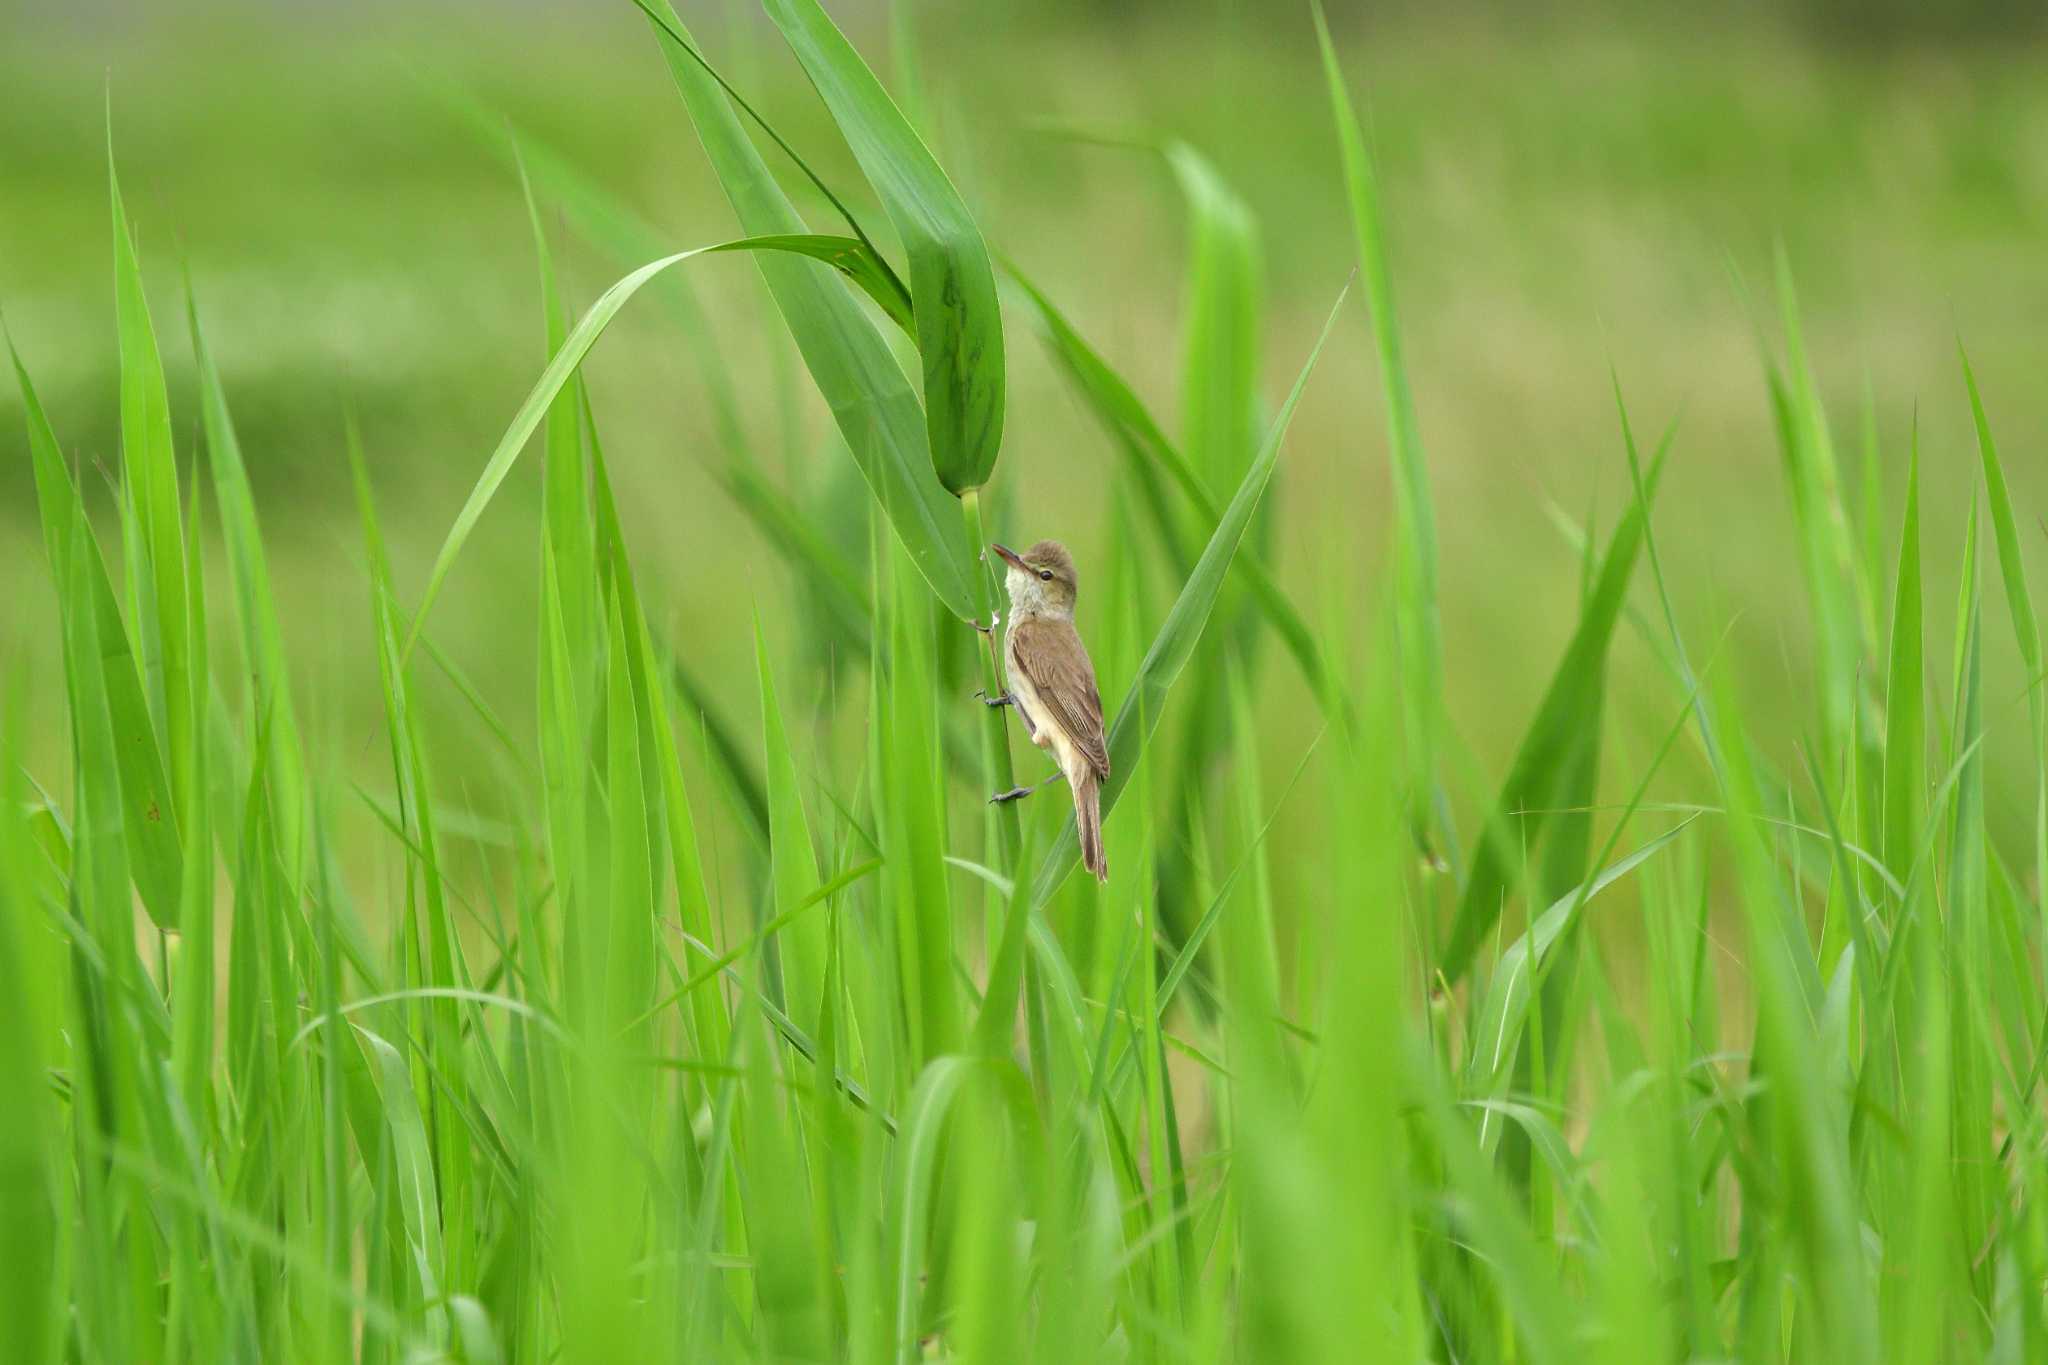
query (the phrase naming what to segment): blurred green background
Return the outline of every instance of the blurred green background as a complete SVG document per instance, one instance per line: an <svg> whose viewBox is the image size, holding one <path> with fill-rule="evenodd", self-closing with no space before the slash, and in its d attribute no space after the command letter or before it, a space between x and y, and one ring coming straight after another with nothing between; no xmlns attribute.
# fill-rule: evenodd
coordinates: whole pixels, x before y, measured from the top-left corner
<svg viewBox="0 0 2048 1365"><path fill-rule="evenodd" d="M1766 743L1794 743L1812 723L1806 614L1761 357L1781 350L1773 259L1782 242L1846 471L1857 479L1867 433L1886 478L1889 556L1913 421L1921 430L1932 603L1951 593L1976 463L1955 343L1967 343L1998 431L2039 578L2048 400L2048 57L2036 5L1862 6L1830 2L1693 12L1486 5L1331 6L1347 71L1363 88L1384 177L1394 267L1440 524L1450 717L1477 773L1500 773L1574 620L1581 567L1568 524L1610 526L1629 494L1608 368L1616 369L1641 440L1680 423L1658 515L1666 571L1689 627L1783 689L1754 701ZM118 434L104 138L106 106L170 373L183 459L197 447L180 273L196 290L250 462L291 654L336 764L378 770L375 664L343 444L344 412L357 416L401 582L413 588L543 359L533 250L516 171L451 96L477 100L652 221L678 249L731 237L734 228L645 25L629 4L19 5L0 28L0 303L67 447L84 466L115 464ZM877 68L912 34L936 147L998 250L1022 264L1176 429L1187 217L1157 159L1072 138L1071 129L1178 136L1201 149L1258 214L1265 247L1261 391L1277 402L1354 258L1305 3L911 4L896 34L881 3L830 6ZM788 574L712 473L724 462L700 350L712 345L733 371L742 433L760 468L810 508L831 507L851 475L749 263L736 257L690 267L707 328L694 340L652 301L629 308L586 368L649 602L744 736L755 724L749 611L793 647ZM1310 387L1267 509L1269 556L1310 616L1377 576L1390 517L1382 404L1365 318L1353 307ZM1110 534L1097 492L1118 461L1013 313L1007 449L988 498L1018 535L1066 538L1086 573ZM521 737L531 733L538 468L523 465L483 521L434 614L433 633ZM0 384L0 657L29 690L39 776L56 788L65 761L60 666L16 393ZM807 85L746 5L681 4L710 53L837 186L861 184ZM1610 702L1625 735L1662 732L1673 695L1641 641L1624 637ZM1276 663L1260 681L1275 769L1291 767L1313 728L1293 673ZM557 253L579 308L626 268L556 224ZM1991 733L2023 732L2022 686L2002 632L1992 632ZM451 693L441 773L453 793L486 743ZM829 665L790 686L792 711L831 704ZM1645 753L1623 742L1605 760L1632 775ZM807 213L821 201L786 175Z"/></svg>

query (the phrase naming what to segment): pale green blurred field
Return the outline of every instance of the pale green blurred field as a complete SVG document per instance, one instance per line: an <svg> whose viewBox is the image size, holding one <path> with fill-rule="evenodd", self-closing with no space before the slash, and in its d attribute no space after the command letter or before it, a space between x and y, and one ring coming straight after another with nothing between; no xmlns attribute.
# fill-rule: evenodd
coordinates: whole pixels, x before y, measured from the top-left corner
<svg viewBox="0 0 2048 1365"><path fill-rule="evenodd" d="M809 0L767 0L779 37L706 0L658 47L627 3L244 4L20 9L0 19L0 302L25 392L0 404L0 1152L0 1334L24 1360L609 1362L635 1359L1595 1362L2048 1359L2048 994L2048 720L2037 619L2048 437L2048 26L1999 1L1745 4L1703 20L1601 20L1602 0L1345 10L1312 42L1309 0L835 1L859 53ZM1021 806L982 801L1045 768L969 690L1019 685L962 621L990 609L966 546L989 535L1073 546L1111 756ZM812 263L772 273L788 337L746 258L688 251L736 234L676 96L693 110L753 231L794 232L707 71L748 90L878 238L750 240L910 279L885 342ZM1063 341L1078 401L1028 325L1065 326L1022 289L1002 351L977 227L1102 350ZM908 242L891 232L782 43L824 87ZM1069 875L1098 799L1113 875ZM1007 446L989 484L982 432L1005 378ZM1238 292L1244 217L1264 234L1259 287ZM814 229L837 228L827 190L787 176ZM186 299L206 321L202 446ZM910 130L922 127L973 209L962 213ZM555 284L577 310L627 276L565 341ZM886 368L891 344L922 380L926 412ZM1397 403L1399 526L1382 403ZM1373 157L1347 100L1366 93Z"/></svg>
<svg viewBox="0 0 2048 1365"><path fill-rule="evenodd" d="M1339 17L1347 67L1369 92L1413 375L1440 516L1450 717L1479 772L1500 772L1571 625L1580 567L1559 516L1609 527L1627 497L1607 357L1646 436L1680 422L1658 528L1682 616L1783 687L1752 714L1766 744L1794 742L1811 723L1804 607L1758 348L1778 345L1771 253L1783 241L1847 468L1859 467L1866 395L1894 510L1915 409L1922 432L1928 545L1955 547L1975 473L1955 342L1968 344L2002 440L2038 575L2048 419L2048 53L2023 41L1843 48L1754 16L1728 27L1610 26L1478 13L1455 19ZM195 449L180 271L197 290L249 455L291 649L338 763L377 764L375 668L341 439L344 409L359 416L402 583L413 587L540 362L535 272L516 175L444 99L466 89L690 246L731 236L731 222L643 25L623 2L573 8L157 11L104 21L14 17L0 62L0 307L73 454L111 465L116 440L102 87L172 376L182 457ZM1171 133L1203 149L1261 217L1266 255L1264 391L1275 402L1353 259L1306 12L1285 6L1164 9L1116 22L1069 10L926 6L917 26L941 150L996 247L1031 271L1175 428L1185 223L1168 176L1146 157L1055 136L1056 127ZM785 569L706 472L718 459L693 349L660 308L630 309L588 367L650 600L746 731L752 723L749 609L777 623L789 600ZM1312 584L1333 560L1363 575L1389 526L1381 403L1362 312L1352 313L1311 386L1266 513L1279 574L1311 612L1345 595ZM1066 537L1088 567L1109 534L1091 490L1116 460L1013 314L1011 416L993 498L1022 534ZM533 596L536 470L524 467L485 519L436 612L434 631L519 734L531 731L532 645ZM735 257L693 275L741 391L745 431L763 466L813 498L842 458L747 264ZM62 781L61 676L15 394L0 386L0 655L30 689L40 776ZM763 107L840 184L860 183L814 99L778 48L701 5L684 9ZM1665 692L1634 700L1657 665L1625 635L1612 696L1624 736L1664 725ZM1261 705L1284 755L1310 738L1296 678L1277 665L1262 674ZM1993 637L1991 730L2024 724L2009 644ZM575 297L585 302L626 266L558 237ZM449 789L475 734L448 698ZM1932 601L1952 594L1955 566L1944 547L1930 565ZM879 62L889 35L854 11L848 26ZM793 682L795 707L822 705L831 672ZM797 394L799 429L786 431L779 392ZM1642 756L1618 744L1607 761L1634 773Z"/></svg>

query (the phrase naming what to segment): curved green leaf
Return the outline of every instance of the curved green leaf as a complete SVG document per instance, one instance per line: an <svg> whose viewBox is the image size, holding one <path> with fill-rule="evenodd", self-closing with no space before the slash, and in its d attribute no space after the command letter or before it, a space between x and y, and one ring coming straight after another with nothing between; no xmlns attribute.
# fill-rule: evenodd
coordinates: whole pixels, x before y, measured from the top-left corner
<svg viewBox="0 0 2048 1365"><path fill-rule="evenodd" d="M919 1305L928 1276L924 1263L925 1229L933 1224L941 1196L933 1181L949 1116L967 1084L982 1075L991 1083L1003 1113L1015 1127L1022 1150L1032 1151L1040 1134L1025 1079L1011 1061L981 1056L945 1055L933 1059L921 1073L913 1089L899 1135L892 1194L897 1211L892 1326L891 1340L901 1354L912 1357L919 1332Z"/></svg>
<svg viewBox="0 0 2048 1365"><path fill-rule="evenodd" d="M934 466L941 482L955 495L981 486L990 476L1000 447L1004 417L1005 374L1001 320L992 266L980 231L942 169L856 51L815 0L764 0L763 5L819 92L895 226L907 252L918 347L922 358L927 429Z"/></svg>
<svg viewBox="0 0 2048 1365"><path fill-rule="evenodd" d="M816 259L832 267L865 293L895 323L914 339L917 335L910 293L892 268L868 243L853 237L824 234L774 234L751 239L753 249L783 251Z"/></svg>
<svg viewBox="0 0 2048 1365"><path fill-rule="evenodd" d="M619 280L591 306L557 351L498 444L438 553L404 650L407 657L417 642L429 611L456 556L547 411L614 317L641 288L668 268L698 256L739 251L796 254L818 259L846 259L845 238L827 238L817 243L801 235L783 234L734 240L680 252L652 261ZM972 616L971 607L961 614Z"/></svg>
<svg viewBox="0 0 2048 1365"><path fill-rule="evenodd" d="M1535 922L1504 951L1490 981L1474 1032L1473 1064L1480 1080L1505 1076L1521 1043L1524 1019L1531 1004L1535 975L1549 951L1583 909L1595 897L1673 842L1699 816L1692 814L1556 900Z"/></svg>

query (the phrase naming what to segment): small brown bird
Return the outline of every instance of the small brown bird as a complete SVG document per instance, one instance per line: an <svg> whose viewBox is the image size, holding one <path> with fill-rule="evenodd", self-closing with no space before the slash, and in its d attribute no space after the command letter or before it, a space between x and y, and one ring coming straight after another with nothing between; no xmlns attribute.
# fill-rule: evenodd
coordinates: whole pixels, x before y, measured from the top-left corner
<svg viewBox="0 0 2048 1365"><path fill-rule="evenodd" d="M1041 783L997 794L992 802L1015 800L1050 782L1065 779L1073 792L1082 862L1099 881L1107 881L1107 865L1101 837L1100 790L1111 774L1102 705L1092 664L1073 622L1078 580L1071 555L1061 543L1044 539L1020 554L998 543L990 547L1007 565L1006 584L1012 606L1004 653L1008 694L984 699L989 706L1014 705L1024 719L1033 742L1053 755L1061 770Z"/></svg>

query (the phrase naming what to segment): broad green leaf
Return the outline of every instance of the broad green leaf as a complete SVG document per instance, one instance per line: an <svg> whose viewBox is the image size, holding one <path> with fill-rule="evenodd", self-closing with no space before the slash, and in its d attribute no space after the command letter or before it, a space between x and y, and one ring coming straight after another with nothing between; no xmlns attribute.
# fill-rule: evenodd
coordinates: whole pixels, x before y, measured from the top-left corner
<svg viewBox="0 0 2048 1365"><path fill-rule="evenodd" d="M910 295L923 370L927 433L939 482L956 495L979 487L990 478L1000 447L1004 421L1005 379L1002 325L992 265L980 232L952 184L854 48L814 0L763 0L763 4L825 103L895 227L908 258Z"/></svg>
<svg viewBox="0 0 2048 1365"><path fill-rule="evenodd" d="M842 289L784 253L756 253L755 260L850 451L899 540L944 606L962 621L974 621L982 608L976 546L968 538L957 506L935 471L931 446L917 398L879 331ZM701 61L670 7L647 0L649 18L715 172L746 233L774 237L805 233L805 225L740 126L720 82Z"/></svg>

